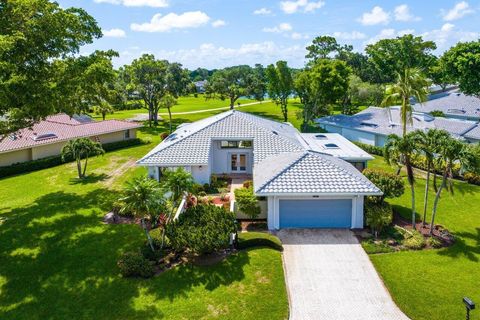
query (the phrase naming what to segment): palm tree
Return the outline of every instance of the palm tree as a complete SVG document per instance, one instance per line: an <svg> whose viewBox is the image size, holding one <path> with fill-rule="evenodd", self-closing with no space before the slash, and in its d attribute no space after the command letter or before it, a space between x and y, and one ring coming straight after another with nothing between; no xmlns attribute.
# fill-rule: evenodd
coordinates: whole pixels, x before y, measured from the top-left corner
<svg viewBox="0 0 480 320"><path fill-rule="evenodd" d="M171 95L171 94L167 94L161 98L159 104L160 108L165 108L168 110L169 118L169 133L172 133L172 118L171 107L173 107L177 102L177 101L174 96Z"/></svg>
<svg viewBox="0 0 480 320"><path fill-rule="evenodd" d="M388 164L392 164L392 162L399 163L403 163L406 168L408 181L411 188L411 192L412 228L415 229L416 215L415 210L415 206L414 175L411 160L414 155L416 150L416 146L413 132L402 137L402 138L396 135L389 135L386 143L384 149L384 157Z"/></svg>
<svg viewBox="0 0 480 320"><path fill-rule="evenodd" d="M113 106L106 101L101 99L100 99L97 106L94 107L94 110L95 114L100 115L102 116L102 120L104 121L106 117L107 114L113 114L115 110L114 110Z"/></svg>
<svg viewBox="0 0 480 320"><path fill-rule="evenodd" d="M401 102L401 117L403 129L403 136L405 136L407 132L407 124L413 124L412 115L412 107L410 99L415 98L417 102L422 103L427 100L429 82L418 68L406 68L403 73L397 73L397 82L386 87L386 95L381 104L384 107Z"/></svg>
<svg viewBox="0 0 480 320"><path fill-rule="evenodd" d="M452 171L453 165L457 163L461 165L463 168L473 172L478 171L480 161L476 156L471 147L460 141L449 136L448 139L444 139L438 146L438 153L443 165L443 169L442 180L435 197L432 213L430 228L430 235L432 235L433 231L437 208L441 193L444 187L446 187L448 181L452 176Z"/></svg>
<svg viewBox="0 0 480 320"><path fill-rule="evenodd" d="M138 177L127 183L123 191L123 197L119 199L125 204L121 209L121 212L132 212L135 218L140 218L142 227L143 228L152 251L154 251L153 243L147 228L145 220L154 215L160 210L162 209L164 196L163 191L159 184L156 180L152 179L147 176Z"/></svg>
<svg viewBox="0 0 480 320"><path fill-rule="evenodd" d="M423 218L422 222L424 227L426 223L426 215L428 203L429 185L430 181L430 177L431 171L436 177L435 168L435 163L436 155L439 149L439 146L446 142L444 140L451 138L448 132L444 130L436 129L431 129L427 131L417 130L413 133L417 150L421 152L425 158L426 169L427 173L425 188L424 203L423 214Z"/></svg>
<svg viewBox="0 0 480 320"><path fill-rule="evenodd" d="M62 159L64 161L68 158L74 159L77 164L78 177L81 179L85 177L88 161L89 156L93 156L106 153L99 142L95 142L88 138L79 138L77 139L71 140L65 145L63 147L61 151ZM82 166L81 159L85 159L85 160L82 172Z"/></svg>

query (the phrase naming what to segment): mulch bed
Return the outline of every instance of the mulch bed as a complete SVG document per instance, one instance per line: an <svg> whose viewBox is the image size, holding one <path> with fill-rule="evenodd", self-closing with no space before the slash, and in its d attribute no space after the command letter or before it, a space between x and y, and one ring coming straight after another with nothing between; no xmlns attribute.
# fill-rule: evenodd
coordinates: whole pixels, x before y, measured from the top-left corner
<svg viewBox="0 0 480 320"><path fill-rule="evenodd" d="M266 231L268 228L266 219L259 219L255 220L239 220L241 231Z"/></svg>
<svg viewBox="0 0 480 320"><path fill-rule="evenodd" d="M443 226L439 225L434 225L433 232L432 231L433 236L442 242L442 247L446 247L450 246L455 242L454 238ZM411 222L394 212L393 223L399 226L408 230L412 230ZM415 229L419 232L425 237L430 237L430 224L426 222L425 227L422 221L416 223Z"/></svg>

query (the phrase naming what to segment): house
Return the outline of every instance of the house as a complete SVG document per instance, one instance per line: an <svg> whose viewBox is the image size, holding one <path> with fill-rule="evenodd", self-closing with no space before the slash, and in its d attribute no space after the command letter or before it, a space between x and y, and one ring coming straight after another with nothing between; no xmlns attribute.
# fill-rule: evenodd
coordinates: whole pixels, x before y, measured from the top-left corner
<svg viewBox="0 0 480 320"><path fill-rule="evenodd" d="M205 88L207 84L207 80L201 80L194 82L194 83L196 90L197 93L205 93L206 89Z"/></svg>
<svg viewBox="0 0 480 320"><path fill-rule="evenodd" d="M372 157L338 135L303 135L290 124L278 122L235 110L231 110L196 122L182 125L162 142L136 163L148 168L151 178L160 179L163 169L173 169L181 166L191 173L197 183L208 183L212 175L228 175L232 176L252 174L255 195L267 198L267 220L269 229L297 227L363 228L363 209L364 197L370 195L380 195L381 191L367 179L354 167L360 162L364 164ZM351 159L354 165L341 158Z"/></svg>
<svg viewBox="0 0 480 320"><path fill-rule="evenodd" d="M52 156L60 155L62 147L70 140L83 137L88 137L97 141L103 144L136 138L136 131L141 125L119 120L95 121L86 115L78 115L71 117L65 114L57 114L48 117L44 120L34 124L32 128L26 128L11 134L0 142L0 166L7 166L12 164L35 160Z"/></svg>
<svg viewBox="0 0 480 320"><path fill-rule="evenodd" d="M413 106L415 111L420 112L430 113L434 111L441 111L445 117L450 118L465 120L480 121L480 98L473 96L466 95L456 89L450 91L438 93L430 95L428 101L422 104L416 104Z"/></svg>
<svg viewBox="0 0 480 320"><path fill-rule="evenodd" d="M384 108L370 107L352 116L344 115L334 115L320 118L315 121L321 128L329 132L340 134L349 140L377 146L384 146L387 136L391 134L402 135L402 124L400 110L399 106ZM453 136L459 139L474 143L480 141L480 131L478 122L466 120L454 119L439 117L434 117L426 113L414 111L412 114L413 124L408 124L407 131L420 130L427 130L433 128L442 129L447 131Z"/></svg>

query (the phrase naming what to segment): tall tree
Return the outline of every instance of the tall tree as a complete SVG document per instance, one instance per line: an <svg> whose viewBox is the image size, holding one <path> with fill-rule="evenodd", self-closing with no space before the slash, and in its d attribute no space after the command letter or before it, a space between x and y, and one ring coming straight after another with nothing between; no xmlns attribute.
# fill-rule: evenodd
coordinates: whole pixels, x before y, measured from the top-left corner
<svg viewBox="0 0 480 320"><path fill-rule="evenodd" d="M166 61L158 60L155 59L154 55L148 54L144 54L139 58L134 60L130 66L126 66L130 76L130 86L136 90L147 108L149 113L149 126L151 126L153 120L154 125L158 125L158 115L160 99L166 94L167 82L167 73L168 66Z"/></svg>
<svg viewBox="0 0 480 320"><path fill-rule="evenodd" d="M278 105L280 105L285 122L289 121L288 120L288 98L292 93L294 89L294 85L292 76L290 68L288 66L286 61L277 61L275 65L271 64L267 67L266 71L267 85L267 91L270 98Z"/></svg>
<svg viewBox="0 0 480 320"><path fill-rule="evenodd" d="M480 39L478 41L459 43L445 52L442 58L445 63L446 70L448 77L458 84L461 91L466 94L480 97Z"/></svg>
<svg viewBox="0 0 480 320"><path fill-rule="evenodd" d="M379 84L373 84L368 82L364 82L359 76L355 75L351 75L349 79L349 84L348 95L346 103L346 106L351 105L356 107L361 106L379 106L383 100L384 96L385 89L383 85ZM353 114L349 109L345 108L343 114Z"/></svg>
<svg viewBox="0 0 480 320"><path fill-rule="evenodd" d="M438 129L430 129L427 131L417 130L413 133L417 150L424 156L427 170L427 175L426 179L424 199L423 216L422 222L424 227L426 223L426 215L428 203L429 188L430 180L430 175L432 171L436 174L435 162L436 154L440 151L439 146L443 145L449 138L450 140L450 135L447 131Z"/></svg>
<svg viewBox="0 0 480 320"><path fill-rule="evenodd" d="M169 133L172 133L172 116L171 109L177 102L177 101L174 96L170 94L167 94L161 98L160 99L159 104L160 108L164 108L167 109L169 116Z"/></svg>
<svg viewBox="0 0 480 320"><path fill-rule="evenodd" d="M478 159L470 146L456 139L449 136L449 138L442 141L438 146L438 155L442 161L443 167L442 181L435 196L430 227L430 234L433 233L438 204L442 190L446 187L448 179L452 176L452 169L454 164L460 164L465 169L472 172L478 172L480 159Z"/></svg>
<svg viewBox="0 0 480 320"><path fill-rule="evenodd" d="M386 106L399 103L401 104L401 115L403 135L404 137L407 132L407 125L413 123L412 116L412 108L411 97L415 98L417 102L422 103L426 101L427 99L429 83L420 70L415 68L411 69L408 68L397 74L397 79L396 83L387 86L385 92L385 97L381 105Z"/></svg>
<svg viewBox="0 0 480 320"><path fill-rule="evenodd" d="M56 87L59 80L56 68L56 60L78 54L80 47L91 42L102 35L101 30L94 19L83 10L76 8L62 8L58 3L46 0L32 0L28 1L0 1L0 117L4 119L0 123L0 140L10 133L29 126L48 115L63 111L72 114L77 111L66 108L64 103L70 100L69 92L63 92Z"/></svg>
<svg viewBox="0 0 480 320"><path fill-rule="evenodd" d="M415 192L414 185L415 181L412 163L412 158L415 154L416 150L416 143L414 134L412 132L402 137L395 135L389 135L386 143L384 149L384 153L385 159L389 165L393 162L397 163L404 163L407 173L407 178L410 186L411 192L411 200L412 222L412 228L415 229L416 223L415 200Z"/></svg>
<svg viewBox="0 0 480 320"><path fill-rule="evenodd" d="M76 161L79 180L85 177L89 157L101 154L105 152L99 142L95 142L88 138L79 138L77 139L71 140L66 144L63 147L61 151L62 159L65 160L69 158L73 159ZM82 168L82 161L84 158L83 171Z"/></svg>
<svg viewBox="0 0 480 320"><path fill-rule="evenodd" d="M261 84L256 78L253 70L250 66L244 65L238 66L230 67L216 71L209 80L206 86L206 98L209 99L217 97L223 100L225 99L229 99L230 105L230 109L234 109L235 102L242 96L252 96Z"/></svg>
<svg viewBox="0 0 480 320"><path fill-rule="evenodd" d="M320 116L328 115L332 104L339 102L345 96L348 89L348 79L351 73L351 69L347 66L345 62L335 59L320 59L314 64L312 68L308 68L298 74L295 80L295 89L301 100L303 109L301 113L303 120L303 129L306 130L309 121Z"/></svg>
<svg viewBox="0 0 480 320"><path fill-rule="evenodd" d="M431 51L436 50L436 44L432 41L424 41L421 36L416 37L410 34L393 39L383 39L374 44L370 44L365 48L370 60L382 76L381 82L394 82L398 74L404 73L406 69L410 69L414 68L426 73L435 62L435 58Z"/></svg>
<svg viewBox="0 0 480 320"><path fill-rule="evenodd" d="M447 67L445 61L445 59L441 57L442 58L437 58L434 65L432 65L428 71L428 76L433 83L440 86L442 89L442 91L445 91L448 85L452 83L452 78L451 80L450 76L447 71Z"/></svg>
<svg viewBox="0 0 480 320"><path fill-rule="evenodd" d="M320 59L325 59L330 57L333 53L337 53L340 48L340 46L337 42L335 38L330 36L318 36L313 39L312 44L306 47L307 53L305 57L310 60L314 62Z"/></svg>
<svg viewBox="0 0 480 320"><path fill-rule="evenodd" d="M252 96L255 100L262 101L264 100L267 92L267 88L266 69L260 64L255 64L254 68L253 69L253 86L252 84L253 89Z"/></svg>

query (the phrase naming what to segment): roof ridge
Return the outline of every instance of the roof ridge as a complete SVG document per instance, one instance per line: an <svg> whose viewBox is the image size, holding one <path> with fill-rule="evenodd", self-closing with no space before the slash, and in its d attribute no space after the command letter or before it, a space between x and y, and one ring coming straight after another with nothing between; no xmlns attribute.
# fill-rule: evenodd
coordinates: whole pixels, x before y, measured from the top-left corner
<svg viewBox="0 0 480 320"><path fill-rule="evenodd" d="M308 155L308 151L304 151L302 155L301 153L298 158L293 161L289 163L274 176L267 181L262 184L258 189L257 187L257 192L258 192L268 184L275 180L278 177L288 170L290 168L300 161L307 155ZM273 156L277 156L281 154L277 154ZM262 160L264 161L268 159L269 158Z"/></svg>

